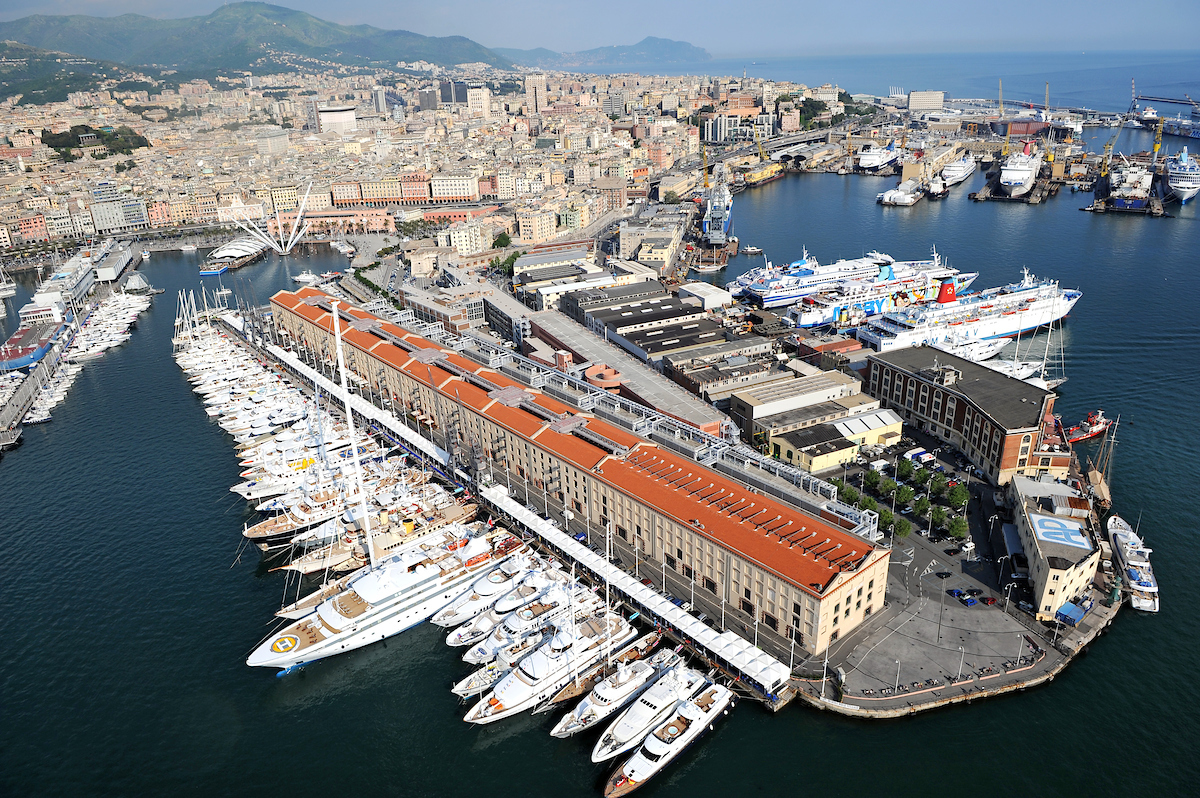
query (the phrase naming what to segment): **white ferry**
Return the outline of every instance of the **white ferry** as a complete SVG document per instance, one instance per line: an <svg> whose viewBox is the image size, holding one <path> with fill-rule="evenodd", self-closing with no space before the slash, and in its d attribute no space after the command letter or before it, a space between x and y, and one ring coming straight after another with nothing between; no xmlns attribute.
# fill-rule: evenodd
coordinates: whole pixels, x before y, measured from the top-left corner
<svg viewBox="0 0 1200 798"><path fill-rule="evenodd" d="M808 328L833 324L849 324L857 317L864 318L932 300L937 296L940 285L947 280L952 280L956 292L961 292L971 285L978 276L976 272L961 273L956 269L944 265L935 249L932 261L903 262L883 267L879 276L873 279L844 281L832 290L804 297L788 311L786 319L797 327Z"/></svg>
<svg viewBox="0 0 1200 798"><path fill-rule="evenodd" d="M842 260L823 266L813 263L812 267L791 268L779 274L763 278L744 288L744 298L764 308L791 305L803 297L820 291L832 289L844 281L880 277L884 268L896 262L891 256L873 251L863 257L849 260Z"/></svg>
<svg viewBox="0 0 1200 798"><path fill-rule="evenodd" d="M976 172L977 165L973 157L968 153L960 159L952 162L944 167L941 174L942 179L947 189L964 181Z"/></svg>
<svg viewBox="0 0 1200 798"><path fill-rule="evenodd" d="M1001 191L1008 196L1015 198L1023 196L1032 189L1042 165L1043 155L1040 151L1033 153L1030 142L1026 142L1022 152L1012 154L1007 158L1002 166L998 185Z"/></svg>
<svg viewBox="0 0 1200 798"><path fill-rule="evenodd" d="M961 297L957 296L951 281L943 282L936 302L887 313L871 320L856 332L859 341L881 352L913 346L928 345L949 341L1007 338L1048 325L1065 317L1083 294L1078 290L1062 289L1057 281L1037 279L1023 269L1023 278L1020 282Z"/></svg>

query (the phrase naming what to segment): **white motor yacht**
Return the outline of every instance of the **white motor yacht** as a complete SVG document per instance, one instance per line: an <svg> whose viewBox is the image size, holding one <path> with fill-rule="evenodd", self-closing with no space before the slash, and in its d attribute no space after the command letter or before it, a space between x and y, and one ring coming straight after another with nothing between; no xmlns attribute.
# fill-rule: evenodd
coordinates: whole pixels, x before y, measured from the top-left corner
<svg viewBox="0 0 1200 798"><path fill-rule="evenodd" d="M457 626L471 620L494 606L498 600L530 573L533 563L532 558L522 557L509 559L475 582L471 591L464 595L432 617L430 623L443 627Z"/></svg>
<svg viewBox="0 0 1200 798"><path fill-rule="evenodd" d="M681 661L680 655L670 650L662 650L645 660L637 660L629 664L622 663L615 672L598 683L587 696L583 699L555 725L550 735L559 738L568 737L591 728L625 706Z"/></svg>
<svg viewBox="0 0 1200 798"><path fill-rule="evenodd" d="M467 713L463 720L478 724L488 724L533 708L552 697L579 673L588 669L602 658L605 653L625 644L637 634L635 628L620 615L607 609L584 620L566 624L536 651L526 657Z"/></svg>
<svg viewBox="0 0 1200 798"><path fill-rule="evenodd" d="M679 703L694 696L711 683L698 671L680 664L659 679L630 706L621 713L607 728L594 747L591 759L596 763L610 759L634 748L676 709Z"/></svg>
<svg viewBox="0 0 1200 798"><path fill-rule="evenodd" d="M615 771L607 782L604 794L606 798L617 798L634 791L667 766L714 726L716 722L730 711L736 702L736 695L725 686L713 684L694 699L681 702L675 711L647 737L640 747L626 763Z"/></svg>

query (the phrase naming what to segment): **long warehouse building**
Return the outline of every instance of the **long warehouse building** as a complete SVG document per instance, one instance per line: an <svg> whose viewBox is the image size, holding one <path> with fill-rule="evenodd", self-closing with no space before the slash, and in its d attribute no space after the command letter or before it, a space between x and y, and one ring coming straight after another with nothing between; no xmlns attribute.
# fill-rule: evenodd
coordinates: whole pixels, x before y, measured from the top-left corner
<svg viewBox="0 0 1200 798"><path fill-rule="evenodd" d="M649 557L694 578L697 586L749 614L814 655L883 608L890 552L832 523L794 508L703 465L519 383L513 379L358 308L339 307L346 360L350 370L433 430L449 438L446 448L466 452L477 471L506 471L545 491L573 513L611 530ZM294 343L331 360L335 349L330 296L306 287L297 292L282 291L271 299L274 323Z"/></svg>

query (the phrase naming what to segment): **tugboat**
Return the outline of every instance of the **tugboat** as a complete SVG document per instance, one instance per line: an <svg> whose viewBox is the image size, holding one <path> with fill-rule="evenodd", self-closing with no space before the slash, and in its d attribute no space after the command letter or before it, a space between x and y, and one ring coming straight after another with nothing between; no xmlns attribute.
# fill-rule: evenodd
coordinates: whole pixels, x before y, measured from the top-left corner
<svg viewBox="0 0 1200 798"><path fill-rule="evenodd" d="M1065 430L1065 436L1071 444L1097 437L1105 433L1112 423L1112 419L1105 417L1101 408L1088 415L1087 419Z"/></svg>

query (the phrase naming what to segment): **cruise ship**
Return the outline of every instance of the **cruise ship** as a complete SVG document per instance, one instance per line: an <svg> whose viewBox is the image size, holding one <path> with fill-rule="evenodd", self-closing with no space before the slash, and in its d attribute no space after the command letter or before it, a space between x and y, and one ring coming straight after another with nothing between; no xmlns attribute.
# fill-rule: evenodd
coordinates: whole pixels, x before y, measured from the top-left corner
<svg viewBox="0 0 1200 798"><path fill-rule="evenodd" d="M1031 142L1026 142L1022 152L1010 155L1003 163L998 184L1001 191L1012 198L1022 197L1032 189L1042 165L1043 155L1040 151L1033 152Z"/></svg>
<svg viewBox="0 0 1200 798"><path fill-rule="evenodd" d="M955 269L944 265L935 250L932 260L897 263L882 267L880 275L874 279L852 280L841 283L833 289L804 297L790 309L786 317L795 327L808 328L834 324L848 325L865 318L934 299L942 282L952 280L957 294L970 286L979 275L975 272L962 273Z"/></svg>
<svg viewBox="0 0 1200 798"><path fill-rule="evenodd" d="M1067 315L1083 294L1078 290L1062 289L1056 280L1040 280L1023 269L1023 279L1019 282L958 298L951 281L943 282L937 301L881 315L857 331L858 340L881 352L915 346L936 344L945 341L981 340L1012 337L1056 322Z"/></svg>
<svg viewBox="0 0 1200 798"><path fill-rule="evenodd" d="M1186 145L1180 153L1167 159L1167 183L1172 193L1184 205L1200 192L1200 165L1194 156L1189 155Z"/></svg>
<svg viewBox="0 0 1200 798"><path fill-rule="evenodd" d="M913 262L898 265L891 256L873 250L864 257L847 260L840 260L824 266L814 264L810 267L791 268L781 273L756 281L745 288L743 298L764 308L780 307L793 304L803 298L821 291L831 290L848 281L909 276L919 270L915 264L928 267L933 261Z"/></svg>
<svg viewBox="0 0 1200 798"><path fill-rule="evenodd" d="M942 179L947 188L958 184L964 181L976 172L977 165L973 157L969 153L960 159L952 162L944 167L941 174Z"/></svg>
<svg viewBox="0 0 1200 798"><path fill-rule="evenodd" d="M710 246L716 247L725 246L728 240L728 235L732 214L733 197L728 188L723 183L710 188L706 193L705 199L706 205L705 214L702 220L702 234L704 242Z"/></svg>
<svg viewBox="0 0 1200 798"><path fill-rule="evenodd" d="M864 145L859 152L859 168L866 171L877 171L893 163L899 158L900 154L892 141L885 147L869 143Z"/></svg>
<svg viewBox="0 0 1200 798"><path fill-rule="evenodd" d="M429 619L467 590L478 577L525 547L521 541L505 533L491 537L460 537L444 529L421 536L350 579L341 592L313 602L308 613L270 636L249 655L247 665L289 670L311 662L381 641Z"/></svg>
<svg viewBox="0 0 1200 798"><path fill-rule="evenodd" d="M1112 515L1107 522L1107 528L1114 553L1120 566L1122 579L1130 589L1131 604L1135 610L1147 612L1159 612L1159 589L1148 558L1152 550L1146 547L1143 541L1132 527L1118 515Z"/></svg>

